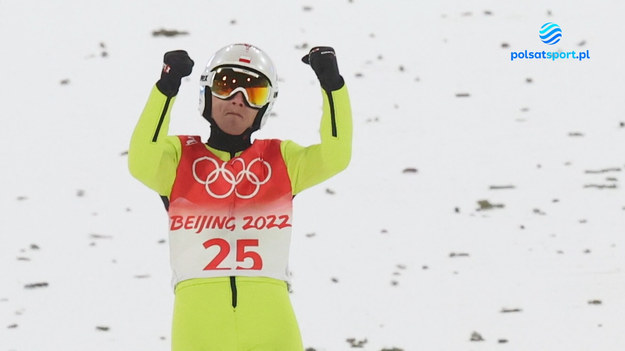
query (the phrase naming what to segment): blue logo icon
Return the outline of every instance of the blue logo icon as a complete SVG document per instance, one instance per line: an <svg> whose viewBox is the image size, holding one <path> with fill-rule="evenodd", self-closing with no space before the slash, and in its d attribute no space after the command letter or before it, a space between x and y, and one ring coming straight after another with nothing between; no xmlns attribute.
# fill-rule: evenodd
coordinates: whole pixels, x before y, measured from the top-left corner
<svg viewBox="0 0 625 351"><path fill-rule="evenodd" d="M559 42L562 36L562 32L561 28L557 24L550 22L543 24L539 32L541 40L545 43L549 45L553 45Z"/></svg>

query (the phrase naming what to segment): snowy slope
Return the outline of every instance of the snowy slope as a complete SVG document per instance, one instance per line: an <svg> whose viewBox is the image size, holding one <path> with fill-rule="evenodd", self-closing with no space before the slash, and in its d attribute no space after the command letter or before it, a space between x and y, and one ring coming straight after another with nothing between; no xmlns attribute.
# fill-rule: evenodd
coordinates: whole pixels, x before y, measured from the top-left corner
<svg viewBox="0 0 625 351"><path fill-rule="evenodd" d="M275 113L257 137L289 138L303 144L316 143L321 97L314 73L298 60L313 45L334 45L352 97L355 135L353 161L347 171L297 197L291 258L294 304L306 347L322 350L473 350L623 350L625 346L625 194L620 183L625 167L625 74L622 42L624 3L616 1L581 2L443 1L437 2L349 0L271 1L84 1L2 0L0 6L3 126L0 130L3 190L0 200L3 227L0 240L0 351L57 350L168 350L172 303L166 238L167 217L157 196L128 175L125 155L130 135L160 68L164 51L185 48L197 63L192 76L184 82L174 109L170 132L208 135L208 127L197 112L197 82L204 63L216 49L233 42L251 42L267 51L275 60L281 80ZM588 50L592 58L585 61L510 61L510 51L554 50ZM563 39L551 48L538 39L539 26L550 20L563 28ZM188 32L171 38L152 35L161 28Z"/></svg>

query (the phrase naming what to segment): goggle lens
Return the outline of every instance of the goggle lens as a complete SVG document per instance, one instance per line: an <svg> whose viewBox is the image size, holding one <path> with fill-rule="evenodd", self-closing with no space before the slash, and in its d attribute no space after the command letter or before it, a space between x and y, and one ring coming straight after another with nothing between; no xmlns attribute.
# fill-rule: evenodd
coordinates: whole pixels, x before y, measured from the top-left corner
<svg viewBox="0 0 625 351"><path fill-rule="evenodd" d="M210 88L213 95L222 99L226 99L232 96L238 91L242 91L249 105L255 108L260 108L268 102L271 86L267 78L254 72L235 67L223 67L215 70Z"/></svg>

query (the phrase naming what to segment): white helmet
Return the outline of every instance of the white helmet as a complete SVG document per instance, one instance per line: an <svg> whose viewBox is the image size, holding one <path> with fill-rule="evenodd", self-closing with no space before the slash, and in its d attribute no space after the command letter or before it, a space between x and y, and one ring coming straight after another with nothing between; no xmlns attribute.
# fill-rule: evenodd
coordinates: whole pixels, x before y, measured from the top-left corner
<svg viewBox="0 0 625 351"><path fill-rule="evenodd" d="M264 124L269 113L278 95L277 76L276 70L271 60L268 55L258 48L249 44L232 44L217 51L208 61L200 79L200 90L199 111L209 122L213 123L211 112L211 87L213 87L213 79L217 70L221 68L232 68L259 75L264 78L269 82L269 91L261 106L253 106L261 108L260 109L252 127L252 131L258 130ZM250 104L250 98L243 88L236 88L241 90Z"/></svg>

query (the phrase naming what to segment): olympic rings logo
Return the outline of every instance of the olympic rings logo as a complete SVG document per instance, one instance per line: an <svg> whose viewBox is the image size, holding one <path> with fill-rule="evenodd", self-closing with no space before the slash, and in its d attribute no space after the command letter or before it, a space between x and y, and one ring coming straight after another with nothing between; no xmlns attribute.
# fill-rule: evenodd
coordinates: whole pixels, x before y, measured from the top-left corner
<svg viewBox="0 0 625 351"><path fill-rule="evenodd" d="M217 160L210 157L205 156L197 159L193 162L192 169L195 180L199 183L204 185L208 194L215 198L220 199L226 198L234 193L238 198L245 199L250 199L257 195L262 185L267 183L270 179L272 174L272 170L269 163L259 158L254 159L246 166L245 161L241 158L235 158L232 164L241 163L241 168L236 175L230 170L226 168L226 163L224 162L220 165ZM225 180L230 186L229 190L222 194L217 194L211 189L211 185L220 179ZM197 173L198 164L205 161L211 162L214 168L206 177L202 177ZM254 190L248 194L241 194L236 187L245 180L254 186ZM258 162L267 169L266 175L262 181L258 174L254 173L251 169Z"/></svg>

